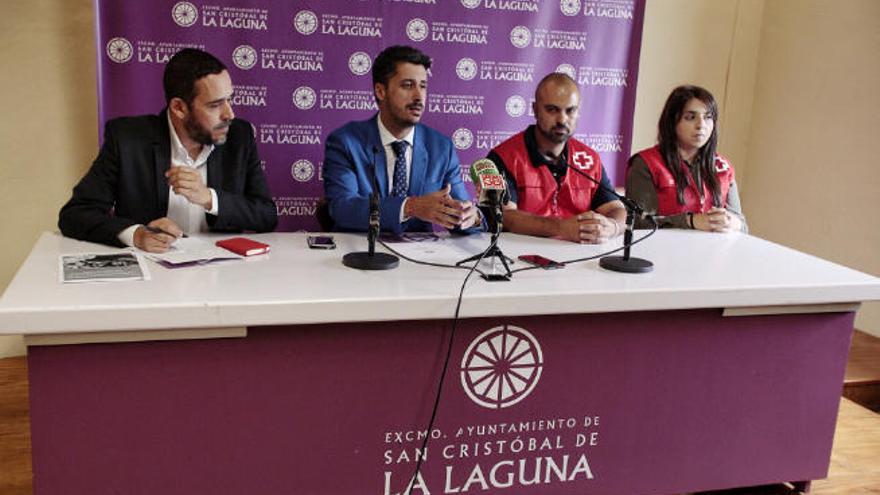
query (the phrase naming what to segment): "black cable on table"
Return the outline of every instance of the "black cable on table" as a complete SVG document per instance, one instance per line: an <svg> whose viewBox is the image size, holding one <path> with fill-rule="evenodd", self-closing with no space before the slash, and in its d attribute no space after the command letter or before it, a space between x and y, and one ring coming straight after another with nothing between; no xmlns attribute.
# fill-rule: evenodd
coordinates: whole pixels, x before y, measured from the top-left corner
<svg viewBox="0 0 880 495"><path fill-rule="evenodd" d="M469 270L461 285L455 310L452 327L448 341L446 353L442 370L436 393L431 415L426 431L415 469L406 491L403 493L411 493L414 483L420 471L423 459L425 457L428 442L431 436L431 432L435 421L444 382L448 367L455 335L459 319L460 309L463 298L463 292L470 277L476 272L482 273L476 268L485 256L497 243L497 237L474 263L470 268L466 267L452 266L456 268L467 269ZM428 263L424 262L420 264L427 264L433 266L444 266L444 265ZM383 242L383 246L387 247Z"/></svg>

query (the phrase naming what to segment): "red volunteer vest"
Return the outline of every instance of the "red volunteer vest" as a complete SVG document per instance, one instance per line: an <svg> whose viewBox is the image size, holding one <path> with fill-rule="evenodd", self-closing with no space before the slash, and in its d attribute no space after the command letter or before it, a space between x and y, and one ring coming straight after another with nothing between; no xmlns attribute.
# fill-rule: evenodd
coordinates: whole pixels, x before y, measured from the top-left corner
<svg viewBox="0 0 880 495"><path fill-rule="evenodd" d="M677 197L677 190L673 175L667 168L657 145L637 153L646 163L651 173L658 200L658 215L673 215L687 212L696 213L704 213L713 207L713 199L710 191L704 180L702 199L698 193L689 169L685 168L689 178L689 184L684 193L685 204L679 204ZM715 168L720 188L720 194L722 201L722 206L726 206L727 195L734 178L734 170L729 161L719 153L715 155Z"/></svg>
<svg viewBox="0 0 880 495"><path fill-rule="evenodd" d="M588 211L597 185L573 171L567 171L562 183L558 184L547 166L532 166L525 143L524 132L520 132L492 150L502 159L505 166L517 183L517 209L545 217L567 217ZM568 163L598 181L602 179L602 165L598 154L586 145L572 138L568 142Z"/></svg>

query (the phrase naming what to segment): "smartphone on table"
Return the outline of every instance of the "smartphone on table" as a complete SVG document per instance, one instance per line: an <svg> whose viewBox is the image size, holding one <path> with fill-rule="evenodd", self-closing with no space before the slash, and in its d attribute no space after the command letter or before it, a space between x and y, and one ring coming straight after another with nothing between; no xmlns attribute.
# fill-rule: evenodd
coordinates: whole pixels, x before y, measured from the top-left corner
<svg viewBox="0 0 880 495"><path fill-rule="evenodd" d="M324 235L320 235L314 236L310 235L307 239L308 244L309 248L314 249L335 249L336 245L333 236Z"/></svg>
<svg viewBox="0 0 880 495"><path fill-rule="evenodd" d="M517 256L518 259L534 266L549 270L550 269L555 269L564 268L564 264L539 255L531 254Z"/></svg>

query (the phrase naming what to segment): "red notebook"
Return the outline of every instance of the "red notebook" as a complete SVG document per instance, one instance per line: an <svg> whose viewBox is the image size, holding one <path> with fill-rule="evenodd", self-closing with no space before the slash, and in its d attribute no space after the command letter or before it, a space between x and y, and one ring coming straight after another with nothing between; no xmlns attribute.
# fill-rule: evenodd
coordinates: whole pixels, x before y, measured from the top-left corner
<svg viewBox="0 0 880 495"><path fill-rule="evenodd" d="M236 237L217 241L216 245L237 254L244 256L249 256L262 254L270 251L270 245L242 237Z"/></svg>

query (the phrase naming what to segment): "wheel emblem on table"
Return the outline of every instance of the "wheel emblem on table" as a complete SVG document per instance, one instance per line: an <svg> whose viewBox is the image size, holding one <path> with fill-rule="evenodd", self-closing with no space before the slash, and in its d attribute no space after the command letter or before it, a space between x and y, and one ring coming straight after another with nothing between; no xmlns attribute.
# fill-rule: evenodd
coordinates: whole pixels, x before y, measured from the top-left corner
<svg viewBox="0 0 880 495"><path fill-rule="evenodd" d="M473 340L464 354L461 365L461 383L467 395L478 405L492 409L500 409L514 405L529 395L539 381L543 366L543 358L541 348L534 336L524 329L509 325L504 325L485 331Z"/></svg>

